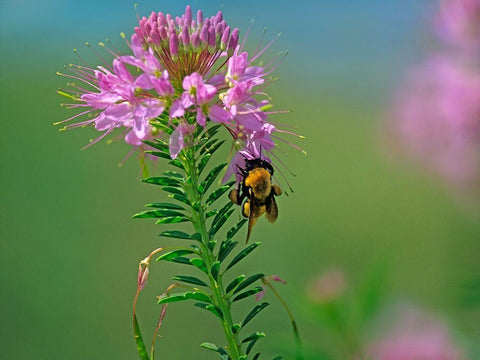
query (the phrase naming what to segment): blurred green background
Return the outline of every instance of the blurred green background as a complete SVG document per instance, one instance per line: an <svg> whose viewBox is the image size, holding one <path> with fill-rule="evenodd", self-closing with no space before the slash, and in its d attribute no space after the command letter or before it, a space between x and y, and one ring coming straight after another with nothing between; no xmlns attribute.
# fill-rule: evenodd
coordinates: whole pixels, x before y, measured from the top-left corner
<svg viewBox="0 0 480 360"><path fill-rule="evenodd" d="M379 128L390 96L406 67L420 56L434 1L314 1L282 2L249 0L241 2L199 1L191 5L211 15L221 6L228 22L245 29L254 17L251 40L254 45L265 24L271 37L282 31L271 53L288 48L289 54L276 73L281 78L269 91L277 108L295 110L276 119L295 126L308 137L301 144L308 152L308 157L290 150L283 159L297 176L289 179L296 192L292 196L279 198L280 218L274 226L260 220L253 237L264 245L238 268L247 271L254 266L267 274L278 274L290 283L279 290L291 304L306 342L314 345L319 341L321 325L312 321L305 291L308 281L332 265L344 268L353 283L361 280L366 270L378 262L388 262L387 297L393 301L403 298L444 316L459 335L474 341L480 339L478 302L472 304L469 284L480 272L480 219L451 196L447 190L428 177L385 155ZM78 62L71 51L74 47L88 55L84 42L96 43L108 37L121 45L120 31L130 34L136 20L133 4L125 1L7 1L1 1L2 92L0 98L4 130L0 133L2 158L1 293L2 324L0 350L1 359L136 359L131 326L131 307L135 291L138 262L153 249L167 243L156 235L162 230L150 221L130 219L146 203L161 200L163 195L154 188L140 182L140 165L134 155L120 168L118 164L129 150L125 143L98 144L84 151L79 151L96 133L91 129L60 132L51 124L69 116L55 90L67 81L54 75L65 63ZM222 333L212 317L187 303L170 307L156 347L161 359L211 359L213 355L197 345L203 341L223 343ZM180 269L173 264L153 264L148 286L140 299L140 320L148 339L155 325L159 310L154 301ZM288 319L273 298L272 305L256 322L269 335L261 346L268 355L287 351L291 337ZM187 3L139 2L138 12L142 15L154 10L180 14ZM165 167L161 162L150 171L157 174Z"/></svg>

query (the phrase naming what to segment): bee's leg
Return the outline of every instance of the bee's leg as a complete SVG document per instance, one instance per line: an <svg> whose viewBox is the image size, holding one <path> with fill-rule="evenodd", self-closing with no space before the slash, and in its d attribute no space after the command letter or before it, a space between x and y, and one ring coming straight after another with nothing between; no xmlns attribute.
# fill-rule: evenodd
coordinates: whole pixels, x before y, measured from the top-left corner
<svg viewBox="0 0 480 360"><path fill-rule="evenodd" d="M251 217L250 216L250 201L248 200L243 204L242 211L242 215L247 218Z"/></svg>
<svg viewBox="0 0 480 360"><path fill-rule="evenodd" d="M282 194L282 192L281 188L277 185L273 185L272 188L273 191L276 196L278 196Z"/></svg>
<svg viewBox="0 0 480 360"><path fill-rule="evenodd" d="M239 193L237 189L232 189L229 194L229 198L233 203L238 205L239 203Z"/></svg>

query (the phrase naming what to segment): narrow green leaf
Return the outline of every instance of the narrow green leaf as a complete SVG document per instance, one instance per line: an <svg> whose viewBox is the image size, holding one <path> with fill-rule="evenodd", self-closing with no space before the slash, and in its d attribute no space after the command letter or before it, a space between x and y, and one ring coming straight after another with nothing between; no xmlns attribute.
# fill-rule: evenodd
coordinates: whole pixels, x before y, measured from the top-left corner
<svg viewBox="0 0 480 360"><path fill-rule="evenodd" d="M159 122L150 122L150 124L156 128L160 129L161 130L169 135L171 135L173 132L175 130L168 126L163 123Z"/></svg>
<svg viewBox="0 0 480 360"><path fill-rule="evenodd" d="M143 143L147 144L147 145L163 152L169 153L169 148L168 144L161 142L157 141L153 142L155 141L144 140Z"/></svg>
<svg viewBox="0 0 480 360"><path fill-rule="evenodd" d="M255 306L247 315L242 323L242 328L265 308L270 305L268 304L270 303L264 302L263 303Z"/></svg>
<svg viewBox="0 0 480 360"><path fill-rule="evenodd" d="M266 336L264 332L256 332L254 333L242 340L242 343L246 343L251 341L254 340L265 337Z"/></svg>
<svg viewBox="0 0 480 360"><path fill-rule="evenodd" d="M212 225L209 231L209 235L212 237L218 232L232 214L235 210L236 209L231 209L220 218L218 222Z"/></svg>
<svg viewBox="0 0 480 360"><path fill-rule="evenodd" d="M228 355L225 349L217 347L216 345L212 343L205 342L200 345L200 346L209 350L211 350L219 353L222 354Z"/></svg>
<svg viewBox="0 0 480 360"><path fill-rule="evenodd" d="M254 346L260 338L261 337L258 337L254 339L249 342L247 347L246 350L246 354L249 355Z"/></svg>
<svg viewBox="0 0 480 360"><path fill-rule="evenodd" d="M210 228L209 234L212 236L220 230L220 229L232 214L235 210L230 208L233 206L233 202L228 202L219 212L215 217Z"/></svg>
<svg viewBox="0 0 480 360"><path fill-rule="evenodd" d="M198 240L196 241L202 242L202 236L201 234L197 232L197 233L192 234L191 237L194 240Z"/></svg>
<svg viewBox="0 0 480 360"><path fill-rule="evenodd" d="M160 151L159 151L145 150L147 151L143 151L147 154L149 154L157 157L166 159L170 160L171 158L171 157L168 153Z"/></svg>
<svg viewBox="0 0 480 360"><path fill-rule="evenodd" d="M185 208L176 204L172 203L167 203L164 202L160 203L154 203L146 204L145 207L150 207L162 209L182 210L185 210Z"/></svg>
<svg viewBox="0 0 480 360"><path fill-rule="evenodd" d="M172 194L177 194L182 196L186 196L185 195L184 191L178 188L174 187L163 187L162 190L168 192Z"/></svg>
<svg viewBox="0 0 480 360"><path fill-rule="evenodd" d="M157 303L160 304L176 302L188 300L192 300L191 299L200 301L210 303L211 300L210 297L205 294L201 292L186 292L184 293L177 293L166 296L163 297L159 299Z"/></svg>
<svg viewBox="0 0 480 360"><path fill-rule="evenodd" d="M201 252L201 248L198 246L194 244L193 244L191 245L189 246L198 252Z"/></svg>
<svg viewBox="0 0 480 360"><path fill-rule="evenodd" d="M192 265L189 258L180 256L181 257L174 258L170 261L174 262L188 265Z"/></svg>
<svg viewBox="0 0 480 360"><path fill-rule="evenodd" d="M156 261L171 261L175 258L181 257L181 256L194 253L194 251L193 250L183 249L179 249L181 250L177 250L165 253L156 259Z"/></svg>
<svg viewBox="0 0 480 360"><path fill-rule="evenodd" d="M232 181L222 186L211 193L208 197L205 203L208 206L212 205L216 200L220 198L223 194L229 190L234 183L235 185L235 181Z"/></svg>
<svg viewBox="0 0 480 360"><path fill-rule="evenodd" d="M208 286L206 283L199 279L195 277L191 276L186 276L178 275L173 277L174 280L192 284L197 285L204 286Z"/></svg>
<svg viewBox="0 0 480 360"><path fill-rule="evenodd" d="M208 274L208 270L205 263L203 259L199 258L192 258L191 260L190 258L190 263L199 269L207 274Z"/></svg>
<svg viewBox="0 0 480 360"><path fill-rule="evenodd" d="M219 210L210 210L212 211L207 211L205 215L205 216L207 219L218 214L219 212Z"/></svg>
<svg viewBox="0 0 480 360"><path fill-rule="evenodd" d="M233 299L233 302L238 301L253 295L263 290L263 288L259 286L252 289L246 291L240 294Z"/></svg>
<svg viewBox="0 0 480 360"><path fill-rule="evenodd" d="M227 165L228 164L224 163L213 168L206 177L204 181L199 185L198 190L201 195L203 195L209 188L215 180L220 173Z"/></svg>
<svg viewBox="0 0 480 360"><path fill-rule="evenodd" d="M221 243L218 255L218 260L221 262L228 256L238 243L237 241L234 241L230 239L226 240Z"/></svg>
<svg viewBox="0 0 480 360"><path fill-rule="evenodd" d="M165 176L170 177L176 178L183 181L184 177L183 175L177 172L173 171L165 171L164 174Z"/></svg>
<svg viewBox="0 0 480 360"><path fill-rule="evenodd" d="M161 233L160 232L159 236L171 238L186 239L191 240L191 236L188 234L184 232L180 231L165 231Z"/></svg>
<svg viewBox="0 0 480 360"><path fill-rule="evenodd" d="M193 147L194 151L197 152L204 147L204 146L208 141L209 139L205 137L202 137L198 139Z"/></svg>
<svg viewBox="0 0 480 360"><path fill-rule="evenodd" d="M243 282L246 276L242 274L231 281L229 285L227 286L226 290L227 294L231 292L233 290L242 282Z"/></svg>
<svg viewBox="0 0 480 360"><path fill-rule="evenodd" d="M221 142L212 143L209 147L205 147L205 151L204 154L207 155L212 155L222 146L225 141L219 141Z"/></svg>
<svg viewBox="0 0 480 360"><path fill-rule="evenodd" d="M241 228L248 220L249 219L243 219L239 222L228 231L227 234L226 238L228 239L232 239L233 237Z"/></svg>
<svg viewBox="0 0 480 360"><path fill-rule="evenodd" d="M208 138L203 137L198 145L199 153L199 157L201 157L206 151L207 153L209 148L210 149L213 145L214 144L219 141L218 138L208 139L210 138Z"/></svg>
<svg viewBox="0 0 480 360"><path fill-rule="evenodd" d="M210 153L206 153L200 160L197 166L198 174L199 175L200 175L208 163L211 157L211 155Z"/></svg>
<svg viewBox="0 0 480 360"><path fill-rule="evenodd" d="M231 209L231 208L234 204L230 201L224 205L218 212L217 216L214 219L212 223L212 226L216 224L216 223L220 221L227 211Z"/></svg>
<svg viewBox="0 0 480 360"><path fill-rule="evenodd" d="M216 124L211 126L210 126L205 129L204 134L203 136L208 138L212 138L218 131L221 126L223 125L219 124Z"/></svg>
<svg viewBox="0 0 480 360"><path fill-rule="evenodd" d="M217 241L216 240L212 240L208 242L207 246L209 249L209 250L213 251L217 243Z"/></svg>
<svg viewBox="0 0 480 360"><path fill-rule="evenodd" d="M170 210L166 209L167 210L161 209L163 210L150 210L142 211L133 215L133 218L155 218L172 217L179 216L184 217L184 214L180 212L174 210Z"/></svg>
<svg viewBox="0 0 480 360"><path fill-rule="evenodd" d="M212 304L200 303L195 303L197 304L193 304L196 306L211 312L213 314L218 317L222 320L224 319L222 311L217 307Z"/></svg>
<svg viewBox="0 0 480 360"><path fill-rule="evenodd" d="M142 178L142 182L148 183L151 184L164 186L181 187L183 183L179 180L171 177L164 176L160 176L162 177L151 177L143 179Z"/></svg>
<svg viewBox="0 0 480 360"><path fill-rule="evenodd" d="M134 316L134 337L136 342L137 350L138 354L142 360L149 360L148 352L147 352L145 344L143 340L140 328L135 314Z"/></svg>
<svg viewBox="0 0 480 360"><path fill-rule="evenodd" d="M218 276L220 269L220 262L216 260L212 266L211 271L212 277L216 280L218 280Z"/></svg>
<svg viewBox="0 0 480 360"><path fill-rule="evenodd" d="M174 159L174 160L169 161L169 164L178 168L184 170L184 167L182 163L178 159Z"/></svg>
<svg viewBox="0 0 480 360"><path fill-rule="evenodd" d="M174 199L183 203L189 206L191 206L190 201L184 196L186 195L180 194L170 194L169 197L170 198Z"/></svg>
<svg viewBox="0 0 480 360"><path fill-rule="evenodd" d="M254 360L258 360L260 356L260 353L259 353L255 354L255 356L251 359Z"/></svg>
<svg viewBox="0 0 480 360"><path fill-rule="evenodd" d="M237 287L233 294L234 294L244 289L258 280L259 280L264 277L264 274L262 273L258 273L253 275L248 278Z"/></svg>
<svg viewBox="0 0 480 360"><path fill-rule="evenodd" d="M236 323L232 325L232 332L235 334L237 334L241 328L241 324L237 323Z"/></svg>
<svg viewBox="0 0 480 360"><path fill-rule="evenodd" d="M172 217L167 217L161 218L154 223L157 224L170 224L183 222L190 221L190 219L186 217L182 216L174 216Z"/></svg>
<svg viewBox="0 0 480 360"><path fill-rule="evenodd" d="M250 245L243 250L236 256L234 258L227 267L226 270L230 269L233 266L239 262L247 256L262 243L259 242L255 242Z"/></svg>

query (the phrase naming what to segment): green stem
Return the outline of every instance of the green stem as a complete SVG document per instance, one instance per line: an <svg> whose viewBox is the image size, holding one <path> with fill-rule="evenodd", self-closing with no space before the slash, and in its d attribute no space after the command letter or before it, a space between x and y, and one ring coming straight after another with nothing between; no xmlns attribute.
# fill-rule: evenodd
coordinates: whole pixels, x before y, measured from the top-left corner
<svg viewBox="0 0 480 360"><path fill-rule="evenodd" d="M263 283L268 286L280 302L286 311L291 322L292 328L294 335L296 347L296 360L304 360L303 354L301 337L300 336L296 322L290 309L284 299L280 295L269 281L263 280Z"/></svg>
<svg viewBox="0 0 480 360"><path fill-rule="evenodd" d="M184 152L186 156L182 160L185 169L187 182L185 185L185 190L192 205L192 214L191 218L195 231L201 234L202 239L201 250L201 256L208 270L208 276L215 304L221 311L223 315L222 325L228 344L228 348L229 354L232 360L237 360L241 358L243 354L239 342L238 335L233 333L232 327L233 323L230 304L227 298L224 288L221 274L218 274L216 281L211 272L212 266L215 261L215 256L208 246L210 239L206 226L206 220L205 211L201 203L201 195L198 190L198 177L196 163L195 152L191 148Z"/></svg>

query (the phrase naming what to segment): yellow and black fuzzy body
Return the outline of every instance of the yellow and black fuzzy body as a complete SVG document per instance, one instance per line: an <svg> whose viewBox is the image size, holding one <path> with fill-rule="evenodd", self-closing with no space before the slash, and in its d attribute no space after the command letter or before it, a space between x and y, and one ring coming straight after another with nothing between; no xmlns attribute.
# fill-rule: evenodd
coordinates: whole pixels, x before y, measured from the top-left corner
<svg viewBox="0 0 480 360"><path fill-rule="evenodd" d="M268 161L260 159L247 160L244 169L239 169L244 180L239 185L238 189L232 190L229 195L230 200L236 204L242 206L242 212L243 216L249 219L247 237L246 241L248 242L252 229L258 220L264 213L269 222L274 223L278 216L278 209L275 198L282 193L281 189L276 185L272 185L273 167Z"/></svg>

